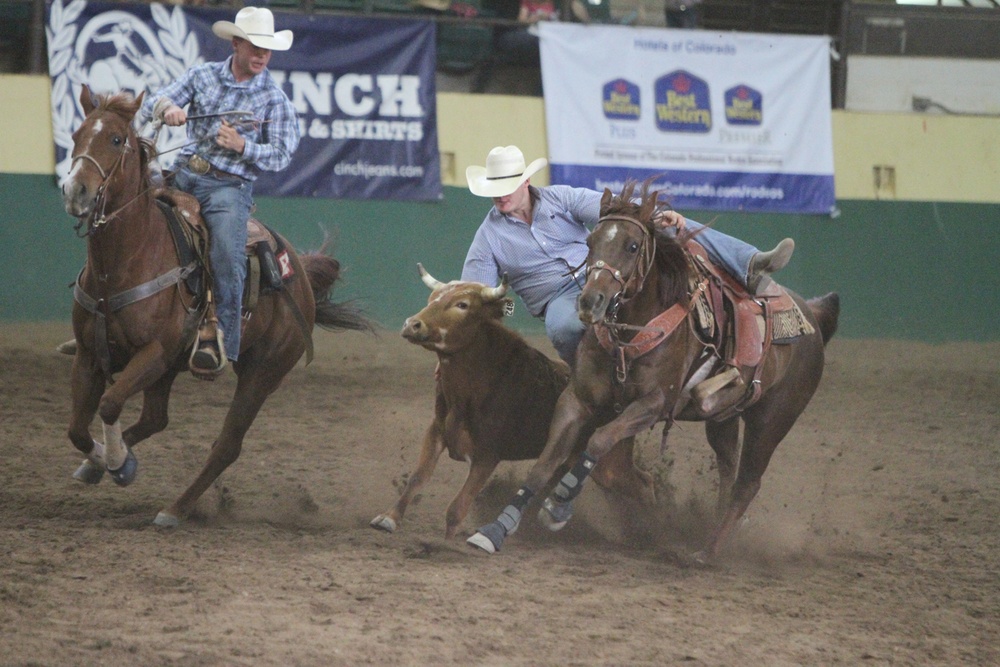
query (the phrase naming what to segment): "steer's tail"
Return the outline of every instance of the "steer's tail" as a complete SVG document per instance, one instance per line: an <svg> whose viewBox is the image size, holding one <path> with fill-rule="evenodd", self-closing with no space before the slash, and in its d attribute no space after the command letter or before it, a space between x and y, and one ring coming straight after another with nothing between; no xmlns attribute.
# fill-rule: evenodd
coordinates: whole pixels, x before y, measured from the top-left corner
<svg viewBox="0 0 1000 667"><path fill-rule="evenodd" d="M818 297L807 300L807 304L817 320L824 344L828 343L837 330L840 311L840 299L838 293L832 292L820 297Z"/></svg>
<svg viewBox="0 0 1000 667"><path fill-rule="evenodd" d="M314 295L316 304L315 324L329 330L350 330L374 332L374 325L364 314L360 308L350 301L339 303L332 301L330 293L334 284L340 278L340 262L321 251L304 252L300 257Z"/></svg>

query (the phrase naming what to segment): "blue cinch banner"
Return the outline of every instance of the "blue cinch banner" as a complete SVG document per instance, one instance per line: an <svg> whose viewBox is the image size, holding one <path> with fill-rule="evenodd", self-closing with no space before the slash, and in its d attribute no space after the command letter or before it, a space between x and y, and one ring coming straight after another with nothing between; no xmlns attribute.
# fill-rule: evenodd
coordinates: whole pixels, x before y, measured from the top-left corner
<svg viewBox="0 0 1000 667"><path fill-rule="evenodd" d="M655 185L676 208L824 214L834 212L835 201L828 37L638 28L546 22L540 25L542 69L551 182L618 192L626 180L655 177Z"/></svg>
<svg viewBox="0 0 1000 667"><path fill-rule="evenodd" d="M275 29L295 32L291 50L273 52L269 68L298 111L303 138L288 168L280 173L263 173L253 188L256 195L405 200L437 200L442 198L436 117L435 62L435 25L433 21L310 15L275 12ZM60 178L69 171L73 132L84 118L78 100L83 83L98 92L157 90L197 63L225 60L233 51L230 42L215 36L210 27L217 20L233 20L236 11L175 6L56 0L48 4L47 34L57 174ZM158 145L161 153L187 141L184 128L162 128ZM172 165L172 153L162 156L163 167Z"/></svg>

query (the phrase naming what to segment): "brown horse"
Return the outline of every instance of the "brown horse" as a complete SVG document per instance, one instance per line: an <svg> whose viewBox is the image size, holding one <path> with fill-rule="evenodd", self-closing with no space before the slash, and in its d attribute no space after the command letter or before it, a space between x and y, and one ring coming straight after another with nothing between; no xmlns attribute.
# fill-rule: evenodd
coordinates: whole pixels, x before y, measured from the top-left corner
<svg viewBox="0 0 1000 667"><path fill-rule="evenodd" d="M184 279L198 268L182 260L166 215L156 202L148 168L154 152L149 142L140 140L132 126L142 99L125 94L95 97L85 85L79 99L87 117L73 136L72 168L62 187L65 210L77 219L87 241L87 260L75 287L72 319L77 348L72 371L72 414L68 434L72 444L87 457L73 477L88 484L98 483L106 469L122 487L134 481L137 466L133 446L167 427L169 394L177 374L188 368L188 355L204 310L204 300ZM291 276L275 291L261 293L251 317L245 318L240 355L234 366L238 379L234 398L203 470L175 502L156 516L156 525L174 526L189 513L197 499L240 454L243 438L264 402L310 346L313 325L360 330L370 328L364 317L351 307L329 301L328 292L339 275L339 262L318 251L298 257L282 238L287 251ZM143 407L136 423L122 431L119 419L126 400L143 391ZM96 413L103 425L103 443L91 437L90 426Z"/></svg>
<svg viewBox="0 0 1000 667"><path fill-rule="evenodd" d="M711 407L711 401L699 401L692 389L725 365L714 342L700 335L695 319L695 298L707 284L687 246L688 233L676 237L656 231L652 220L659 206L658 193L649 191L648 182L642 188L640 202L633 201L636 185L630 182L616 198L607 190L602 201L601 218L588 240L587 279L578 301L580 320L592 325L581 343L571 383L558 402L545 449L516 498L498 521L483 527L468 541L491 552L513 530L507 525L512 509L518 519L528 500L566 459L579 441L588 439L584 459L562 479L545 501L538 517L554 531L562 527L573 513L571 503L592 467L617 442L664 422L666 430L674 420L705 421L708 441L717 456L720 485L718 501L719 520L702 557L715 557L745 513L760 487L762 476L778 443L785 437L814 394L823 372L825 343L835 334L840 302L836 293L808 301L778 286L770 290L777 298L791 298L805 321L797 334L762 349L762 358L756 368L731 369L744 395L738 403ZM629 360L628 347L650 334L655 341ZM611 355L600 340L609 330L619 337L619 345ZM742 448L739 439L739 419L745 423Z"/></svg>

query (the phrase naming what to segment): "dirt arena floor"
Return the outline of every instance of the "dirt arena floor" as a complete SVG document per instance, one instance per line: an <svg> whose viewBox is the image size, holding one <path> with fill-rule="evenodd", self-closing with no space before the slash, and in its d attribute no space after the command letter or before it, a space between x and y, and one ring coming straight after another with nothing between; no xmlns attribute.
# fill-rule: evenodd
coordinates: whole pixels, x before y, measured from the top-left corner
<svg viewBox="0 0 1000 667"><path fill-rule="evenodd" d="M443 538L445 509L464 477L466 466L446 458L394 535L369 529L368 521L389 507L413 464L432 408L433 356L387 330L379 335L316 333L317 357L310 367L298 366L264 408L245 443L242 457L200 502L196 515L173 531L155 528L150 521L194 479L221 421L234 385L231 375L211 385L184 376L175 384L170 427L138 447L139 478L125 490L109 482L86 488L70 478L81 459L67 438L70 359L53 353L68 324L0 326L0 665L305 665L1000 665L1000 344L924 344L833 339L823 381L811 405L776 453L747 524L715 567L691 567L687 556L700 546L717 479L700 425L678 424L662 456L657 432L643 439L637 455L658 480L659 521L644 541L625 537L612 504L592 483L582 494L577 515L561 534L538 528L531 510L521 530L493 557ZM527 471L523 464L503 464L466 523L466 530L494 517Z"/></svg>

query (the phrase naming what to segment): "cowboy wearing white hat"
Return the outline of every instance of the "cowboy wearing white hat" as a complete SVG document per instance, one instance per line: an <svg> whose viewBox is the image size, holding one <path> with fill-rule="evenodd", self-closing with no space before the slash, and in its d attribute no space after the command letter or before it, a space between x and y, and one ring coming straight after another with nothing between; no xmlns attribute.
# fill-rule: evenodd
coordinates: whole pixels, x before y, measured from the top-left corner
<svg viewBox="0 0 1000 667"><path fill-rule="evenodd" d="M548 164L543 157L526 164L522 151L515 146L497 146L488 153L485 167L469 166L466 172L469 189L474 195L493 198L493 205L473 239L464 264L461 279L495 286L506 273L511 289L519 296L534 317L544 318L547 335L561 358L573 366L577 346L585 330L577 315L576 300L581 290L583 266L588 255L587 236L599 219L602 192L556 184L539 188L530 185L530 177ZM705 228L697 236L714 260L751 289L764 285L768 273L782 268L790 257L795 244L788 238L772 251L762 254L755 247L710 228ZM670 209L658 213L657 224L663 228L687 226L698 231L702 226Z"/></svg>
<svg viewBox="0 0 1000 667"><path fill-rule="evenodd" d="M272 13L268 8L254 7L245 7L238 12L235 18L235 22L223 21L218 21L213 24L212 29L215 34L223 39L240 38L248 41L258 47L270 50L284 51L291 47L293 40L293 33L289 29L274 33L274 18Z"/></svg>
<svg viewBox="0 0 1000 667"><path fill-rule="evenodd" d="M300 141L297 112L267 68L273 51L289 50L294 39L291 30L275 32L273 13L264 7L246 7L238 11L234 22L218 21L213 26L213 33L232 42L233 54L221 62L209 62L191 67L176 81L146 98L139 115L144 122L154 116L170 126L186 125L189 142L183 146L174 164L174 186L197 197L211 236L210 253L213 295L221 336L215 326L203 327L191 356L190 366L197 376L208 379L222 371L228 361L237 361L241 342L241 302L246 271L244 251L254 182L262 171L277 172L287 167Z"/></svg>
<svg viewBox="0 0 1000 667"><path fill-rule="evenodd" d="M469 166L466 172L467 179L470 191L477 196L490 197L501 197L509 195L515 191L532 176L548 164L546 158L538 158L526 167L524 155L518 147L512 145L504 147L499 146L492 149L487 156L485 167Z"/></svg>

